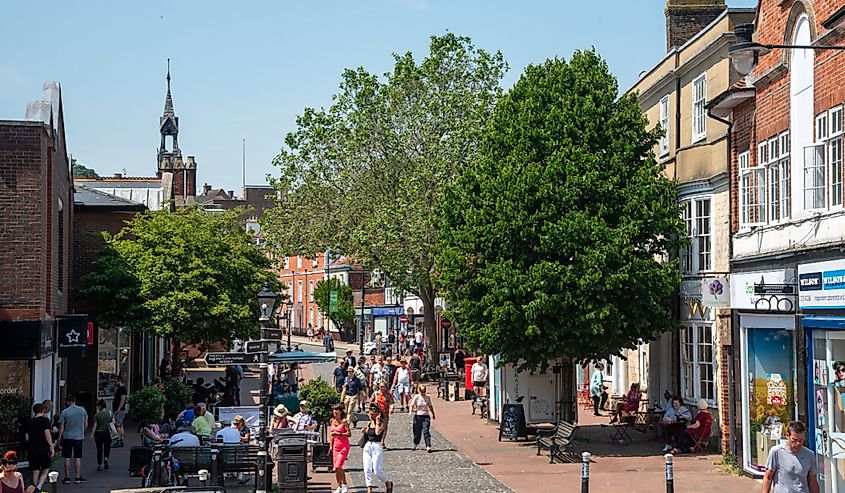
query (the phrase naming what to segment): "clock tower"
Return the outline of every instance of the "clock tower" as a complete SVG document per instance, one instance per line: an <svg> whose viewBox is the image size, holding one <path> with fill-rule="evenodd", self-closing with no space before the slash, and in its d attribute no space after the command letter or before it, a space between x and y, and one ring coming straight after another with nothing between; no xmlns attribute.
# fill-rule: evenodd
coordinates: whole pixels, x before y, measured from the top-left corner
<svg viewBox="0 0 845 493"><path fill-rule="evenodd" d="M161 179L165 202L170 202L171 210L194 202L196 195L196 165L194 156L189 156L184 161L178 143L179 119L175 114L171 91L171 80L169 59L168 58L167 83L167 89L163 114L160 118L160 130L161 140L157 155L157 176Z"/></svg>

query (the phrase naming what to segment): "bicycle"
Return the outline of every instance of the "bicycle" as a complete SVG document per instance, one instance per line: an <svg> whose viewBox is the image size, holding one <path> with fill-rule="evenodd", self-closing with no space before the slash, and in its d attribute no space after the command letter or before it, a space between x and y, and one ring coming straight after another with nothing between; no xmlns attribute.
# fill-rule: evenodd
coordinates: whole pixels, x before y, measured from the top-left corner
<svg viewBox="0 0 845 493"><path fill-rule="evenodd" d="M141 488L161 487L187 486L187 478L183 475L179 475L179 461L172 456L171 447L183 440L178 440L165 444L156 444L151 459L150 464L141 468Z"/></svg>

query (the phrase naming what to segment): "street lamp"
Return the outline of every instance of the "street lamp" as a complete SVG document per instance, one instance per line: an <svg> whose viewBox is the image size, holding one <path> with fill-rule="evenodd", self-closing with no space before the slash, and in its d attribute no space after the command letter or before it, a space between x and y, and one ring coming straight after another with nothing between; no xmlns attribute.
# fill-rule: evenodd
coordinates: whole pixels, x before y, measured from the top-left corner
<svg viewBox="0 0 845 493"><path fill-rule="evenodd" d="M748 75L758 63L759 56L769 53L771 49L779 48L784 49L834 50L845 50L845 46L780 45L776 44L762 44L753 41L753 34L755 29L753 24L743 24L737 26L734 31L735 39L734 43L728 50L728 54L732 61L734 68L742 75Z"/></svg>
<svg viewBox="0 0 845 493"><path fill-rule="evenodd" d="M261 350L259 395L261 407L259 422L258 481L256 493L264 493L268 492L269 480L267 474L269 457L267 452L268 432L267 419L269 410L268 381L268 349L266 331L267 325L273 314L278 295L271 290L269 283L265 281L261 290L256 296L257 303L260 311L259 321L261 328Z"/></svg>
<svg viewBox="0 0 845 493"><path fill-rule="evenodd" d="M287 351L289 352L292 350L291 345L291 329L292 331L291 325L293 306L293 302L291 297L289 297L286 303L287 332Z"/></svg>

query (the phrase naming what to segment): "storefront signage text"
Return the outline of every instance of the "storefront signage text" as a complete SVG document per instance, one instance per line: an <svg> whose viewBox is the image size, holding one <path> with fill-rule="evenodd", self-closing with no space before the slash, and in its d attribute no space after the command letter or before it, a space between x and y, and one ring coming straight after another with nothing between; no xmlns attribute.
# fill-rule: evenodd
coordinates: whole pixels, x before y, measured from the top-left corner
<svg viewBox="0 0 845 493"><path fill-rule="evenodd" d="M845 259L799 265L799 304L802 309L838 309L845 308Z"/></svg>
<svg viewBox="0 0 845 493"><path fill-rule="evenodd" d="M796 278L794 269L785 269L785 270L742 273L735 273L730 276L730 288L731 308L759 311L774 311L784 313L794 312L795 307L796 289L795 284Z"/></svg>

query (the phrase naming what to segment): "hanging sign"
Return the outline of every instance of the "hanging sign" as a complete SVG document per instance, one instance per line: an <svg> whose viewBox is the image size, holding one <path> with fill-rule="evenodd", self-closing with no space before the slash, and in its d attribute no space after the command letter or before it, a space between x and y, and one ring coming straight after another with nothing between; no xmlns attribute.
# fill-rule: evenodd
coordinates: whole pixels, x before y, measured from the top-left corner
<svg viewBox="0 0 845 493"><path fill-rule="evenodd" d="M729 308L731 303L729 278L725 277L712 277L702 279L701 294L701 304L706 307L715 308Z"/></svg>
<svg viewBox="0 0 845 493"><path fill-rule="evenodd" d="M338 313L338 291L332 290L329 294L329 313Z"/></svg>

